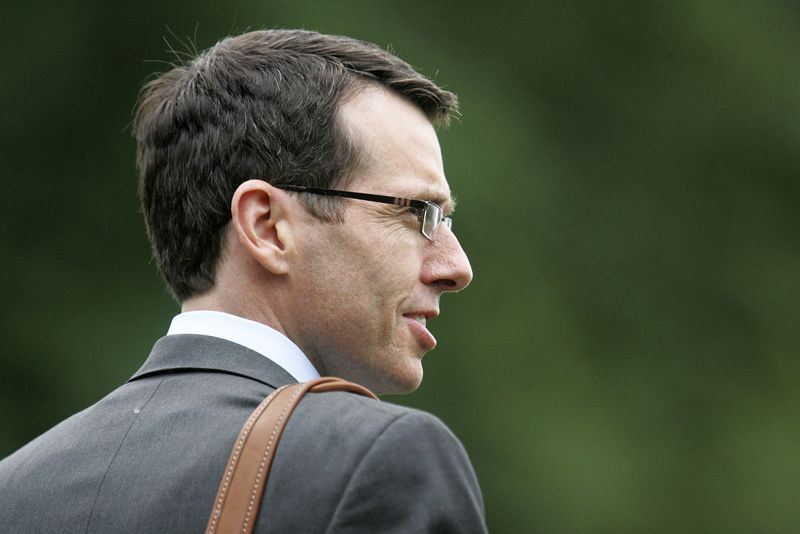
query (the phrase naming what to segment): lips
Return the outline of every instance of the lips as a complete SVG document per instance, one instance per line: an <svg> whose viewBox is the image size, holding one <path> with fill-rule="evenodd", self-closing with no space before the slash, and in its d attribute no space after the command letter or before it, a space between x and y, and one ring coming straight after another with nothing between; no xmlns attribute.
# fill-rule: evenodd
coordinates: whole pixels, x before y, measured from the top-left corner
<svg viewBox="0 0 800 534"><path fill-rule="evenodd" d="M427 319L432 318L438 315L438 311L434 310L425 312L409 312L402 315L406 319L412 334L421 347L426 351L431 350L436 347L436 340L427 327Z"/></svg>
<svg viewBox="0 0 800 534"><path fill-rule="evenodd" d="M426 326L427 319L425 315L419 314L406 314L405 317L409 318L418 322L424 326Z"/></svg>

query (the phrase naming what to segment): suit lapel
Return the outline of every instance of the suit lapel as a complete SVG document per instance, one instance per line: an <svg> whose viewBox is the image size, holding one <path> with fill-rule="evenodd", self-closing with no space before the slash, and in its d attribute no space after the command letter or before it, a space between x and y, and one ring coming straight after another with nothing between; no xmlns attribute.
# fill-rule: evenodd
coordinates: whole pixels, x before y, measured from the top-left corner
<svg viewBox="0 0 800 534"><path fill-rule="evenodd" d="M133 381L156 373L171 372L182 370L201 370L223 372L235 374L256 380L274 388L290 383L298 382L289 373L263 355L235 343L215 337L191 334L183 334L162 337L155 344L149 356L142 367L137 371L129 381Z"/></svg>

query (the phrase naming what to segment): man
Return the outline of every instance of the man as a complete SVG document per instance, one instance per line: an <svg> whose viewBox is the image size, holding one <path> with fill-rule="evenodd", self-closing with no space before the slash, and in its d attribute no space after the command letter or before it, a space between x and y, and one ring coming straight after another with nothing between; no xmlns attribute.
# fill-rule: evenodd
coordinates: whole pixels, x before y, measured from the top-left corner
<svg viewBox="0 0 800 534"><path fill-rule="evenodd" d="M421 383L423 355L437 344L426 323L438 315L440 294L462 290L472 279L471 268L447 218L454 208L433 123L445 122L457 105L455 96L433 84L399 59L368 43L303 31L260 31L225 39L187 65L176 67L144 87L135 121L142 207L156 262L182 310L133 379L91 407L65 421L0 463L0 532L198 532L205 527L230 449L243 422L263 398L280 385L331 375L357 382L379 393L412 392ZM483 500L464 448L442 423L430 415L347 393L307 394L291 418L277 451L256 524L257 532L484 532Z"/></svg>

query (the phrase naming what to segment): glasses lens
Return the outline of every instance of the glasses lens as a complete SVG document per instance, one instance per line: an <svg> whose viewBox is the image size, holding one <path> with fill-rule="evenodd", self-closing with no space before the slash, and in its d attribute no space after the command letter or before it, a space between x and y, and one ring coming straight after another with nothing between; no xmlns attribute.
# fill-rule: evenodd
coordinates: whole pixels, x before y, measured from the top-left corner
<svg viewBox="0 0 800 534"><path fill-rule="evenodd" d="M433 233L435 229L442 220L441 210L438 205L432 203L428 203L424 213L422 228L422 232L424 236L431 240L433 239Z"/></svg>

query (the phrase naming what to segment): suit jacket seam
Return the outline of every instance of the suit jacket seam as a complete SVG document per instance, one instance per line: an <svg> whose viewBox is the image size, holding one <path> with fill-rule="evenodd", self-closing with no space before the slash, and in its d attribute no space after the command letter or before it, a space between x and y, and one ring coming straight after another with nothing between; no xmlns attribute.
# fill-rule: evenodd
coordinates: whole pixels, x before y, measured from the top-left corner
<svg viewBox="0 0 800 534"><path fill-rule="evenodd" d="M126 430L115 452L104 473L100 483L92 506L87 520L85 532L88 533L95 509L102 493L103 486L108 474L124 444L129 433L141 413L148 404L167 377L163 377L150 394L135 416Z"/></svg>
<svg viewBox="0 0 800 534"><path fill-rule="evenodd" d="M126 383L132 383L144 379L152 378L161 374L166 375L161 380L174 376L184 374L200 374L204 373L211 374L222 374L250 380L269 387L275 389L285 384L279 381L272 383L242 371L242 372L226 369L222 369L198 367L188 367L180 367L156 369L140 374L135 375L129 379ZM295 381L289 383L297 383L296 379Z"/></svg>
<svg viewBox="0 0 800 534"><path fill-rule="evenodd" d="M363 455L353 470L347 482L331 517L331 521L326 529L326 533L330 532L332 527L335 523L336 519L350 489L353 484L357 474L366 460L377 446L378 443L388 430L397 422L401 419L411 414L409 412L400 414L389 422L385 426L375 438L371 445Z"/></svg>

